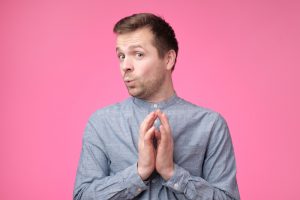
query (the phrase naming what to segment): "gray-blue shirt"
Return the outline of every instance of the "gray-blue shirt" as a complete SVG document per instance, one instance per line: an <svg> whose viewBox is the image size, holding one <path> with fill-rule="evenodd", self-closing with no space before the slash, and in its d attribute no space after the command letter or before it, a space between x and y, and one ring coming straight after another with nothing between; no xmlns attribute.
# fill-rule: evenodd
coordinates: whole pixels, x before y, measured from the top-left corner
<svg viewBox="0 0 300 200"><path fill-rule="evenodd" d="M192 199L214 200L229 199L240 199L236 178L236 169L234 153L229 130L225 121L218 113L192 104L180 98L176 94L167 100L159 103L149 103L137 98L131 97L120 103L96 111L90 118L87 124L83 138L82 150L77 173L73 198L77 200L133 199L153 200ZM174 143L174 155L175 173L167 182L158 173L153 173L148 181L144 182L137 173L139 126L148 114L158 108L167 115L172 131Z"/></svg>

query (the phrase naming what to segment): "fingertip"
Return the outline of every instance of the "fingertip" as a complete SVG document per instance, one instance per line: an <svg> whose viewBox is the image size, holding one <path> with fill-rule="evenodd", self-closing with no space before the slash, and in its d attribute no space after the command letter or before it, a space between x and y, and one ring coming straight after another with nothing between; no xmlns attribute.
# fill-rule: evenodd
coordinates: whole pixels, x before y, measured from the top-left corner
<svg viewBox="0 0 300 200"><path fill-rule="evenodd" d="M153 110L149 115L150 120L151 120L156 117L156 114Z"/></svg>
<svg viewBox="0 0 300 200"><path fill-rule="evenodd" d="M166 118L167 118L167 117L166 113L162 113L162 116Z"/></svg>
<svg viewBox="0 0 300 200"><path fill-rule="evenodd" d="M161 110L157 110L157 114L160 119L162 116L162 111Z"/></svg>
<svg viewBox="0 0 300 200"><path fill-rule="evenodd" d="M145 139L147 140L147 139L151 138L155 130L154 131L155 127L153 126L149 129L148 130L145 135Z"/></svg>
<svg viewBox="0 0 300 200"><path fill-rule="evenodd" d="M164 128L162 124L161 126L160 124L159 129L161 132L164 132Z"/></svg>

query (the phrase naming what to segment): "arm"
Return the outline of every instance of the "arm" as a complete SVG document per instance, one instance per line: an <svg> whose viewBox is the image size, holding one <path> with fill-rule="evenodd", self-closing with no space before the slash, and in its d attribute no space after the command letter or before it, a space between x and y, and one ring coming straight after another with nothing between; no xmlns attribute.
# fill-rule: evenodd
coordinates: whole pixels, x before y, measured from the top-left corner
<svg viewBox="0 0 300 200"><path fill-rule="evenodd" d="M234 154L231 139L227 125L224 119L220 116L218 116L211 131L211 135L207 149L203 167L203 177L192 176L188 171L174 163L173 175L165 180L164 186L168 187L179 199L187 199L191 200L195 199L216 200L222 200L239 199L239 194L236 179L236 170Z"/></svg>
<svg viewBox="0 0 300 200"><path fill-rule="evenodd" d="M137 172L137 168L136 163L121 171L112 176L109 176L109 160L103 149L103 144L101 140L97 135L97 132L90 121L87 125L83 139L82 151L77 172L73 198L75 200L117 199L132 199L148 188L144 183L140 177Z"/></svg>

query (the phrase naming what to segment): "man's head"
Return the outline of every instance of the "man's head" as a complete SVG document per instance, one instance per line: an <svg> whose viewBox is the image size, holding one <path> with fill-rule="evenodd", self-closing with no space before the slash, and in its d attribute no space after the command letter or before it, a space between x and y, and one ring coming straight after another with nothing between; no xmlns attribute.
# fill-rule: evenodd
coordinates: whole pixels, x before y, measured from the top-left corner
<svg viewBox="0 0 300 200"><path fill-rule="evenodd" d="M153 44L156 48L158 52L160 58L162 59L169 50L174 50L176 54L176 59L178 54L178 43L173 29L165 20L160 17L150 13L141 13L137 14L134 14L130 16L124 18L118 21L113 28L113 32L117 34L117 35L132 32L142 28L149 28L154 36ZM174 70L176 60L175 58L175 62L172 70Z"/></svg>
<svg viewBox="0 0 300 200"><path fill-rule="evenodd" d="M162 19L152 14L136 14L120 20L114 27L114 32L116 33L117 37L116 51L120 62L121 73L128 91L130 95L153 102L163 100L169 97L174 93L171 75L173 69L176 61L176 57L178 49L177 42L172 28Z"/></svg>

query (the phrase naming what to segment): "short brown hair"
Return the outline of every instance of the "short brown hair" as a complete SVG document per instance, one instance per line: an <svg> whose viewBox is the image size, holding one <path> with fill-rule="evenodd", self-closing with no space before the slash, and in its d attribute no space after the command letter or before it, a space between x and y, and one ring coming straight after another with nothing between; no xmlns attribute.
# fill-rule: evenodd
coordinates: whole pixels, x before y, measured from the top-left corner
<svg viewBox="0 0 300 200"><path fill-rule="evenodd" d="M151 13L137 13L139 14L134 14L130 16L123 18L116 23L112 31L117 34L132 32L140 28L149 27L152 32L154 36L154 45L157 49L160 58L163 58L166 53L171 49L176 52L176 56L174 65L172 69L174 69L178 53L178 43L173 28L162 18Z"/></svg>

